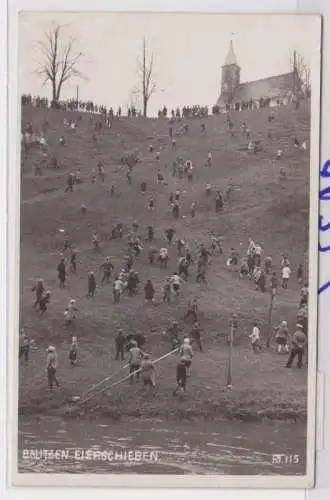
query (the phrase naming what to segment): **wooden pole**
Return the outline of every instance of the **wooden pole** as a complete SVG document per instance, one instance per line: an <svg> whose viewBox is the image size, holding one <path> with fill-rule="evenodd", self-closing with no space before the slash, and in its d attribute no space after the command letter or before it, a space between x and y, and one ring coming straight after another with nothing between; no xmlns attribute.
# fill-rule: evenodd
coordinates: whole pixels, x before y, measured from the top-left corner
<svg viewBox="0 0 330 500"><path fill-rule="evenodd" d="M271 335L271 334L272 314L274 301L276 290L275 288L272 288L271 292L271 296L269 309L268 314L267 336L266 346L269 348L270 347Z"/></svg>
<svg viewBox="0 0 330 500"><path fill-rule="evenodd" d="M230 328L229 343L229 354L228 363L227 382L227 386L228 388L232 388L232 360L233 354L234 326L232 321Z"/></svg>
<svg viewBox="0 0 330 500"><path fill-rule="evenodd" d="M133 372L133 374L129 373L128 375L116 382L111 384L111 385L104 388L91 394L87 397L76 403L76 405L80 405L85 403L94 397L95 395L100 394L111 388L116 386L121 383L127 380L131 377L131 375L139 373L143 370L142 369L141 367ZM175 348L169 352L153 361L153 365L159 362L173 354L179 350L179 348Z"/></svg>

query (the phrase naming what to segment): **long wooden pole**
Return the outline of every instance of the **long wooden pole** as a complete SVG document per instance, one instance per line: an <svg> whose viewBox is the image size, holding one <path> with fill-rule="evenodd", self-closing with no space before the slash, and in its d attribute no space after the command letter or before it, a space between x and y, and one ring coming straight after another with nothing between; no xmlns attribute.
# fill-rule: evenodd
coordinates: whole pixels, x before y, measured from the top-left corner
<svg viewBox="0 0 330 500"><path fill-rule="evenodd" d="M266 345L268 348L270 347L271 335L272 314L273 309L274 299L276 293L276 289L274 288L272 288L271 293L270 306L269 304L268 316L267 335Z"/></svg>
<svg viewBox="0 0 330 500"><path fill-rule="evenodd" d="M87 397L82 400L75 403L76 405L80 405L85 403L94 397L95 395L100 394L113 387L127 380L132 376L142 371L142 368L138 368L140 369L134 371L134 372L129 374L123 378L116 382L111 384L111 385L104 388L91 394ZM173 350L153 361L153 365L173 354L179 350L179 348L177 348Z"/></svg>
<svg viewBox="0 0 330 500"><path fill-rule="evenodd" d="M229 353L228 362L227 381L227 387L230 388L232 387L232 369L233 365L232 361L233 355L233 350L234 332L234 328L233 321L230 327L229 344Z"/></svg>

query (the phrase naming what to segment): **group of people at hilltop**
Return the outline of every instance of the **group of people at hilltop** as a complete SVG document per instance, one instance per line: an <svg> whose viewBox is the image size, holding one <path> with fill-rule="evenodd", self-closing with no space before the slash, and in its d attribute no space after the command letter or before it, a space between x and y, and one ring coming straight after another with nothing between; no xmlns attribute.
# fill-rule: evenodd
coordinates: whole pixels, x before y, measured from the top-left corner
<svg viewBox="0 0 330 500"><path fill-rule="evenodd" d="M131 297L137 294L141 278L133 266L143 255L147 254L149 266L158 265L165 270L169 264L174 265L171 259L169 250L175 242L177 247L177 257L174 274L166 277L162 290L162 301L165 305L182 295L182 286L190 279L190 265L196 263L196 283L206 283L206 273L210 266L216 263L214 256L217 255L221 258L224 253L223 243L219 237L212 235L211 241L200 243L194 253L179 231L179 227L170 226L165 232L166 245L161 248L153 248L156 228L148 225L146 237L141 234L139 223L134 221L132 229L128 235L127 246L123 252L123 260L119 267L113 263L110 256L99 266L103 274L100 285L105 286L112 283L113 301L115 305L119 304L124 293ZM271 256L263 257L263 247L250 239L247 253L240 265L238 252L232 248L228 259L225 264L229 270L239 269L239 278L247 276L254 282L257 289L264 293L268 277L272 294L277 293L277 276ZM287 324L284 319L276 330L275 337L279 352L291 352L286 366L291 367L295 357L298 357L298 368L302 366L302 356L307 344L307 318L308 304L306 294L307 285L304 285L299 306L299 313L302 320L298 322L289 347L289 334ZM176 327L170 331L171 349L179 349L179 362L176 369L178 387L173 391L184 390L194 354L190 343L194 342L202 353L201 329L197 319L197 302L189 306L186 317L192 317L194 321L191 338L185 337L181 344ZM140 374L147 381L146 385L155 386L155 369L149 354L144 353L138 340L133 338L122 340L122 332L115 337L116 359L123 359L123 352L128 347L131 381ZM69 274L73 277L80 272L77 266L77 253L66 234L60 260L57 266L58 279L60 288L64 288ZM39 309L41 316L46 312L51 299L51 291L47 290L42 279L39 279L33 289L36 295L34 307ZM47 365L48 383L50 388L59 383L56 377L57 362L56 349L51 345L48 349ZM78 312L77 299L71 298L64 312L65 324L73 328ZM287 290L292 272L290 263L286 255L282 255L281 265L282 289ZM87 278L87 297L94 299L98 288L96 270L89 270ZM173 168L182 167L183 175L178 175L180 181L186 175L191 180L193 167L191 159L184 162L180 160L172 167L174 177L180 171ZM250 336L251 347L255 353L261 351L260 326L255 321ZM175 221L180 219L181 190L171 194L170 204ZM152 280L148 279L143 287L145 303L155 303L156 290ZM78 340L74 335L69 354L70 363L76 365L78 358ZM97 232L93 232L91 248L96 253L103 251L102 243ZM29 345L28 338L23 331L20 355L28 358ZM216 211L221 210L223 204L222 193L216 192ZM210 150L206 156L205 166L211 167L213 160ZM118 236L124 242L125 227L121 221ZM71 191L76 180L70 173L67 191ZM156 202L154 197L151 197L146 208L154 211ZM297 279L302 283L304 278L302 266L298 266ZM158 169L157 183L162 183L165 175ZM64 255L70 250L70 270ZM206 188L206 197L210 196L211 186ZM195 215L196 207L191 206L191 216ZM237 320L231 318L234 332ZM129 171L133 172L133 165L129 165ZM154 160L159 163L160 154ZM147 190L146 186L141 192L145 194ZM229 117L228 123L233 123Z"/></svg>

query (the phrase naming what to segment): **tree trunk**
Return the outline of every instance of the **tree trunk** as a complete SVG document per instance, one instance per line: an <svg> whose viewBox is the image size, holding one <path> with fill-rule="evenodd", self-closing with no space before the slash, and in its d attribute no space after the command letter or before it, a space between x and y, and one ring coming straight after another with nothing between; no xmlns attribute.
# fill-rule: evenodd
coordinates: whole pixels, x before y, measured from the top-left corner
<svg viewBox="0 0 330 500"><path fill-rule="evenodd" d="M146 119L147 115L147 104L148 104L146 99L144 99L143 106L143 115Z"/></svg>
<svg viewBox="0 0 330 500"><path fill-rule="evenodd" d="M56 103L57 102L56 89L56 83L54 80L52 83L52 102L54 107Z"/></svg>

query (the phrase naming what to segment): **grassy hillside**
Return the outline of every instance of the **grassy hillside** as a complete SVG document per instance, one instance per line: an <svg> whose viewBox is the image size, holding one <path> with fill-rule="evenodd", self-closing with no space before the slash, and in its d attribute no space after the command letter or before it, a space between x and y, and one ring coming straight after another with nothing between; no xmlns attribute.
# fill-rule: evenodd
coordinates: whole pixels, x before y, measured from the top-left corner
<svg viewBox="0 0 330 500"><path fill-rule="evenodd" d="M206 118L207 134L201 135L201 119L189 119L189 133L177 137L177 149L172 151L166 119L124 119L97 133L97 145L92 140L93 129L90 117L84 114L76 132L63 127L64 112L23 107L23 122L30 122L39 131L47 121L48 156L54 151L60 164L59 170L46 169L42 177L33 176L33 165L40 159L41 151L35 147L23 158L21 221L21 323L39 347L32 354L29 365L20 367L20 412L38 411L49 412L51 407L60 407L71 395L80 394L98 380L119 369L120 363L114 361L114 335L119 327L127 333L141 331L149 339L146 348L154 358L170 350L161 333L171 322L182 317L191 298L198 297L201 325L204 330L204 352L196 354L186 399L183 403L172 397L177 358L171 357L158 366L158 385L156 398L146 398L136 386L119 385L110 394L97 397L89 403L88 408L97 406L113 414L195 414L224 413L228 415L277 415L305 417L306 411L306 370L284 370L285 357L278 355L271 349L256 355L250 351L247 336L254 320L260 321L262 336L266 334L267 315L270 296L256 291L249 280L240 280L237 273L228 272L225 263L231 247L235 247L243 256L250 237L264 245L265 255L271 255L278 271L282 252L287 252L294 271L305 260L308 247L308 227L309 153L293 149L293 136L309 139L310 104L306 102L297 110L289 107L278 109L273 123L267 124L268 110L248 111L233 114L235 138L228 132L224 116ZM146 237L146 225L155 224L155 240L151 245L159 249L164 243L164 230L174 222L168 204L169 192L182 188L181 216L175 224L177 236L189 242L193 250L202 242L208 243L213 232L224 237L224 257L213 257L207 285L196 284L193 269L179 304L145 306L142 288L147 279L151 279L156 289L156 300L160 301L161 287L166 277L176 269L176 247L170 248L170 263L167 271L148 264L148 242L134 266L141 276L140 294L130 299L126 294L118 306L113 305L111 284L97 290L95 300L86 298L88 270L98 271L98 285L101 278L99 267L108 254L119 271L127 245L126 236L134 219L139 222L142 234ZM78 251L77 275L69 277L66 289L59 290L55 271L63 241L60 231L61 226L68 231ZM273 324L285 318L293 331L299 295L299 287L294 274L288 290L280 290L275 302ZM79 342L80 366L69 367L67 356L72 334L63 326L63 312L70 297L76 298L79 311L76 327ZM238 312L240 325L234 356L233 390L225 390L228 349L225 341L229 316ZM51 343L57 346L59 359L58 374L62 384L58 392L47 395L44 369L45 349ZM33 299L31 288L37 277L43 277L52 294L52 301L46 314L41 319L32 307ZM223 191L228 184L231 177L236 188L221 213L215 213L213 200L205 197L205 184L210 183ZM172 160L178 156L192 160L195 167L193 183L172 176ZM134 168L132 185L126 182L126 170L118 161L124 153L138 149L142 159ZM249 154L241 149L247 143L239 128L243 120L247 121L254 140L260 140L261 152ZM71 193L64 193L67 173L81 169L84 182ZM91 184L90 174L100 158L104 161L106 173L105 183ZM121 221L125 228L123 240L109 240L112 226ZM102 236L101 256L91 250L91 237L95 230ZM212 168L204 168L204 162L210 150L214 156ZM147 201L152 194L156 200L156 210L147 211ZM143 196L139 190L142 179L148 183L148 196ZM158 168L164 173L165 185L155 183ZM150 143L161 153L159 162L148 150ZM197 201L197 214L193 220L190 215L191 201ZM60 134L65 136L66 146L60 147L57 143ZM280 167L286 168L287 180L280 180ZM274 160L278 148L283 150L283 160ZM115 182L117 194L110 198L110 187ZM80 209L82 202L88 207L84 217ZM187 333L192 325L181 323Z"/></svg>

